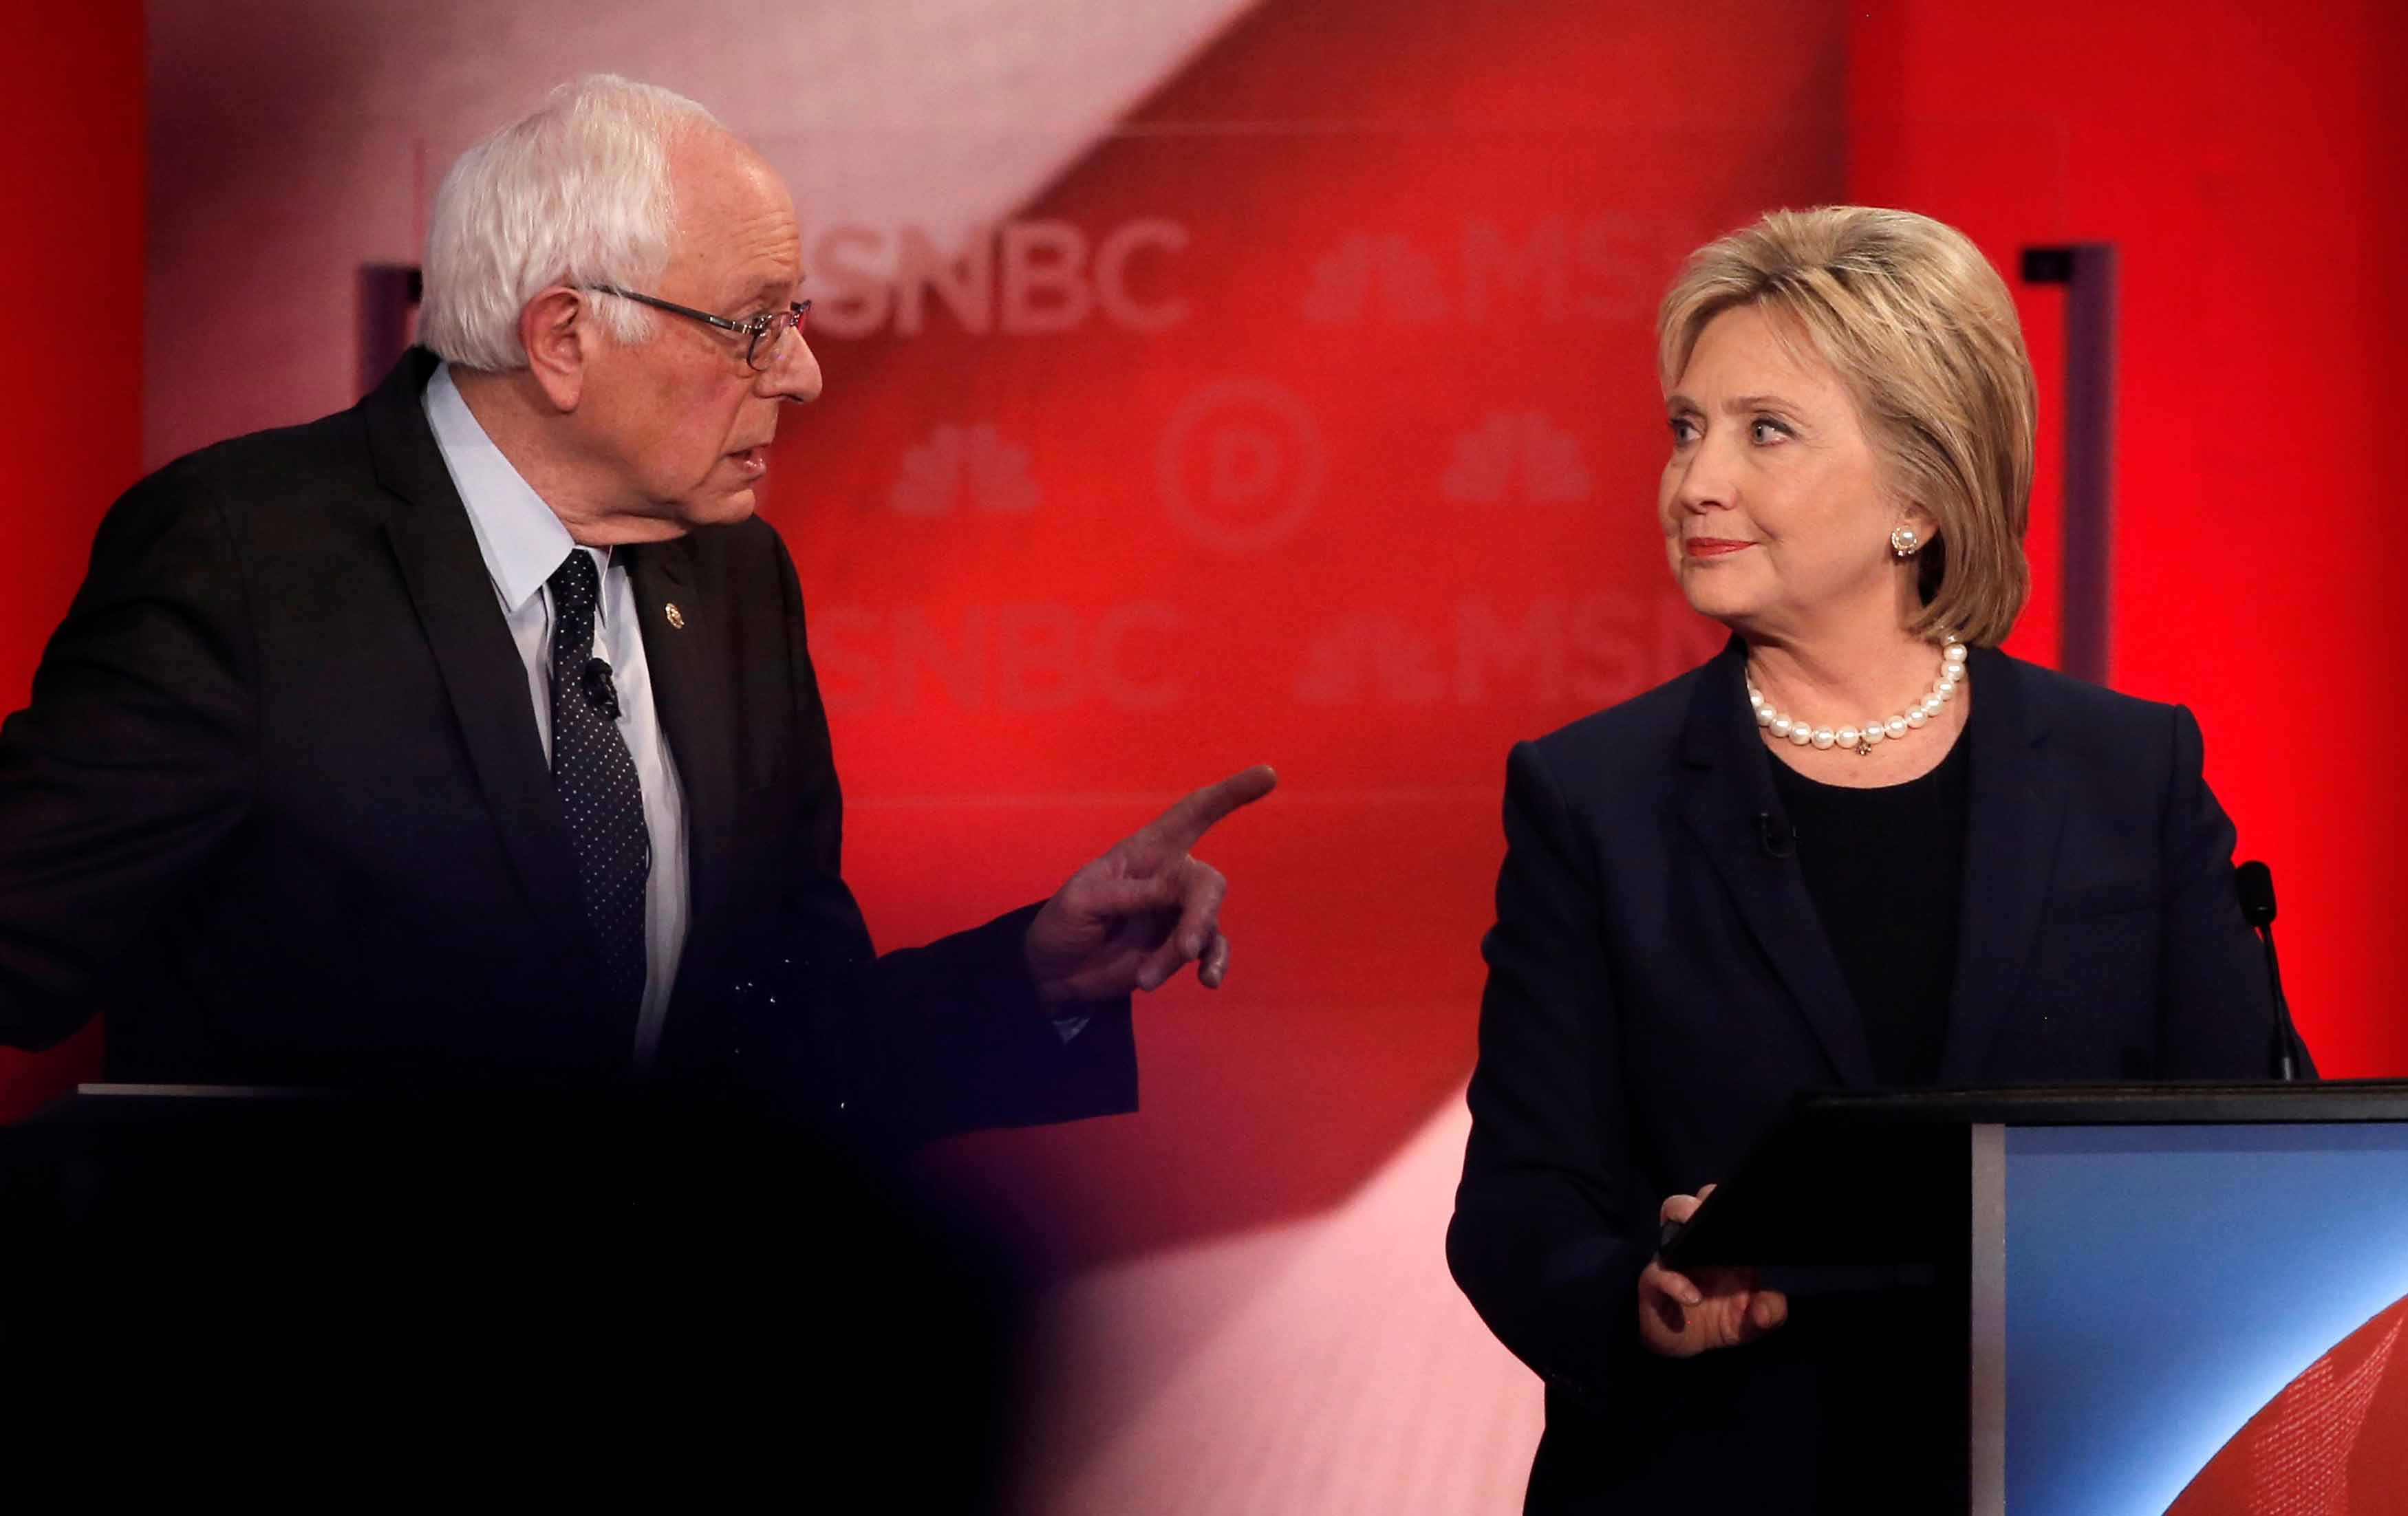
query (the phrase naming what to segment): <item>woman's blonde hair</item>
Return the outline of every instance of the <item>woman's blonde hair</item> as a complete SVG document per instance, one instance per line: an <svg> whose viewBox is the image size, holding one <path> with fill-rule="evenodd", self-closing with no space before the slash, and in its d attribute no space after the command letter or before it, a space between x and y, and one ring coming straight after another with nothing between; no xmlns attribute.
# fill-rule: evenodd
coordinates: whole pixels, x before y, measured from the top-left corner
<svg viewBox="0 0 2408 1516"><path fill-rule="evenodd" d="M1971 242L1951 226L1909 211L1842 206L1775 212L1696 251L1666 294L1658 315L1659 378L1670 392L1710 321L1743 305L1764 307L1785 340L1800 337L1852 393L1899 503L1919 505L1937 521L1937 538L1920 552L1918 584L1925 606L1910 630L1931 636L1948 631L1975 645L1994 645L2007 636L2029 593L2029 570L2024 551L2034 461L2035 382L2012 297L2000 278Z"/></svg>

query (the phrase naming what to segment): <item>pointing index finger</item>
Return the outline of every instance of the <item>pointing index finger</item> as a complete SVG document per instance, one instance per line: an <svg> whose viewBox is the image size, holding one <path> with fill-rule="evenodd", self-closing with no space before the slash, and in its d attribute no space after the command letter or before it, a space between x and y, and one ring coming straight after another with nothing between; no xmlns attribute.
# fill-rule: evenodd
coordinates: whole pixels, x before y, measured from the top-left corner
<svg viewBox="0 0 2408 1516"><path fill-rule="evenodd" d="M1278 782L1275 773L1268 765L1259 765L1191 793L1166 810L1149 828L1161 840L1181 851L1190 851L1212 826L1237 809L1268 794Z"/></svg>

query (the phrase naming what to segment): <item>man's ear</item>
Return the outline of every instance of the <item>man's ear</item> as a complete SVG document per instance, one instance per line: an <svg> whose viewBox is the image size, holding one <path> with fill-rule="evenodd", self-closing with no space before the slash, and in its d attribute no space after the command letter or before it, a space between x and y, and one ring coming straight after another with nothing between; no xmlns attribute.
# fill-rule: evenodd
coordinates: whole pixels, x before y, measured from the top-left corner
<svg viewBox="0 0 2408 1516"><path fill-rule="evenodd" d="M563 284L543 289L521 309L518 331L534 378L557 411L566 414L578 408L595 338L583 293Z"/></svg>

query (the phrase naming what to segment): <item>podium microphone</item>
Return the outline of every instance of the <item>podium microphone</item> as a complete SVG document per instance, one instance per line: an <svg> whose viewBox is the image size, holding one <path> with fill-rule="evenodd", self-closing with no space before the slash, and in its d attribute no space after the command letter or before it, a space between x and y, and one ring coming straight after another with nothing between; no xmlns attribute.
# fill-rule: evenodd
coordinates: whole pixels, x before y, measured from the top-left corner
<svg viewBox="0 0 2408 1516"><path fill-rule="evenodd" d="M2243 919L2257 931L2263 944L2275 1015L2270 1060L2274 1078L2286 1082L2296 1080L2297 1033L2280 980L2278 962L2271 928L2277 911L2270 867L2262 862L2254 860L2242 863L2236 870L2236 885Z"/></svg>

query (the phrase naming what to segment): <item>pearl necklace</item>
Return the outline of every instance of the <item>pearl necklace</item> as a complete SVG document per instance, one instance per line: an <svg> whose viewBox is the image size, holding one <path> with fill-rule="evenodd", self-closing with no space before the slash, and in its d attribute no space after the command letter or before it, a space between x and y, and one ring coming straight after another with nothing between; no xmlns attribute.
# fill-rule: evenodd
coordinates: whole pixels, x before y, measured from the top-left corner
<svg viewBox="0 0 2408 1516"><path fill-rule="evenodd" d="M1923 728L1956 695L1966 677L1967 650L1954 635L1943 636L1939 672L1930 691L1907 710L1885 720L1869 720L1861 726L1816 727L1775 708L1757 687L1750 671L1744 677L1756 724L1775 738L1824 750L1839 747L1852 750L1860 756L1870 755L1875 743L1901 738L1910 730Z"/></svg>

